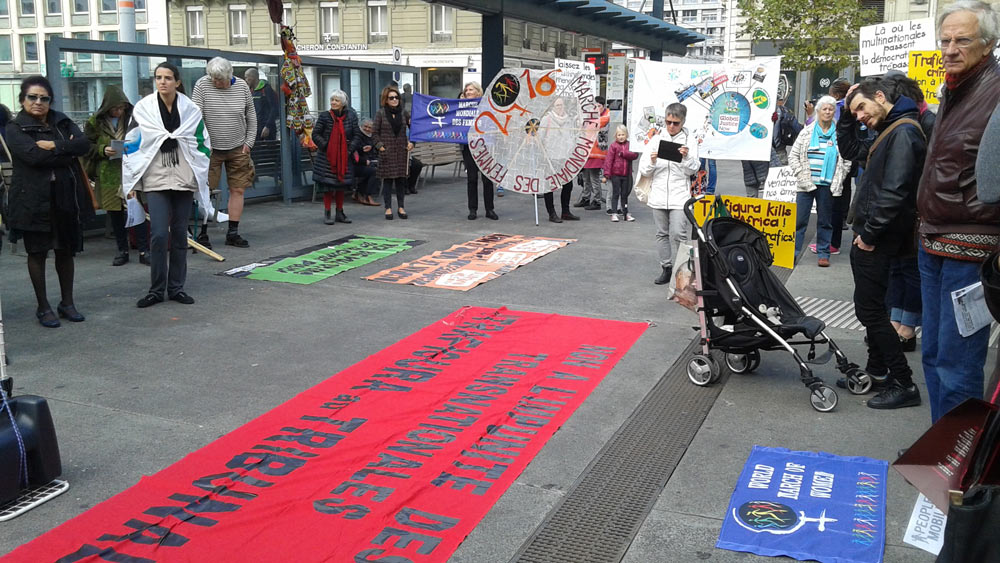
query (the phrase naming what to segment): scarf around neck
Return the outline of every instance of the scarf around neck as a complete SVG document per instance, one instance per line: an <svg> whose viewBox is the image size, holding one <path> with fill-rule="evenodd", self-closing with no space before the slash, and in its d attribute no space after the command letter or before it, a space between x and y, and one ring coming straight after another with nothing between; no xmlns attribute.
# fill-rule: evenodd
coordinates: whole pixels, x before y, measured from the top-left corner
<svg viewBox="0 0 1000 563"><path fill-rule="evenodd" d="M990 61L993 58L989 53L979 62L974 67L963 73L957 74L946 73L946 88L949 90L954 90L965 81L965 79L977 73L978 70Z"/></svg>
<svg viewBox="0 0 1000 563"><path fill-rule="evenodd" d="M390 106L386 105L385 110L387 118L391 126L394 137L399 135L403 125L401 103L394 108Z"/></svg>
<svg viewBox="0 0 1000 563"><path fill-rule="evenodd" d="M836 140L836 126L835 122L831 122L828 132L823 132L818 120L814 125L813 131L809 146L809 150L822 151L824 155L822 166L818 180L820 183L829 184L832 182L836 167L838 152Z"/></svg>
<svg viewBox="0 0 1000 563"><path fill-rule="evenodd" d="M333 110L329 112L333 120L333 125L329 140L327 145L326 156L332 172L336 174L338 181L343 182L347 171L347 145L344 126L344 121L347 114L345 110L341 109L339 114Z"/></svg>
<svg viewBox="0 0 1000 563"><path fill-rule="evenodd" d="M160 95L156 94L156 98L160 115L164 129L171 133L177 130L181 123L177 100L176 96L173 105L173 111L167 108ZM163 166L175 166L179 163L177 151L178 147L178 143L176 139L172 138L165 138L158 151L161 153L161 162Z"/></svg>

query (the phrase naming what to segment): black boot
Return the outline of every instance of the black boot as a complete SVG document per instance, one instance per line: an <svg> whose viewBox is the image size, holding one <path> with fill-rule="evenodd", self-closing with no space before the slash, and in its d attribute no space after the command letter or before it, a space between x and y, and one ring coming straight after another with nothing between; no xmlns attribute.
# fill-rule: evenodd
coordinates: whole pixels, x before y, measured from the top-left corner
<svg viewBox="0 0 1000 563"><path fill-rule="evenodd" d="M561 223L564 221L554 212L550 212L549 215L549 221L555 223Z"/></svg>
<svg viewBox="0 0 1000 563"><path fill-rule="evenodd" d="M352 221L348 219L343 210L344 209L337 209L335 213L335 218L336 222L348 224L352 223Z"/></svg>
<svg viewBox="0 0 1000 563"><path fill-rule="evenodd" d="M672 266L669 265L665 266L661 266L662 270L660 276L654 280L654 284L661 285L667 284L670 279L671 275Z"/></svg>
<svg viewBox="0 0 1000 563"><path fill-rule="evenodd" d="M129 253L126 249L125 251L119 251L114 258L112 264L114 266L120 266L126 264L129 260Z"/></svg>
<svg viewBox="0 0 1000 563"><path fill-rule="evenodd" d="M325 209L324 212L324 224L328 225L332 225L336 222L335 221L331 216L331 210L329 209Z"/></svg>

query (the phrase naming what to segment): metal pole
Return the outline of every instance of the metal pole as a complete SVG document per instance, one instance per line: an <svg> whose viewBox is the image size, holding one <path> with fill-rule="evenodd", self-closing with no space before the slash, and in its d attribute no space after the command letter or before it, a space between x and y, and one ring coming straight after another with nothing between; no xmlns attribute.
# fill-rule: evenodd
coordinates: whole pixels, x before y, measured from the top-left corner
<svg viewBox="0 0 1000 563"><path fill-rule="evenodd" d="M663 20L663 16L664 0L653 0L652 6L652 11L651 16L657 19ZM650 50L650 59L656 61L662 61L663 55L662 49ZM676 19L675 24L676 26Z"/></svg>
<svg viewBox="0 0 1000 563"><path fill-rule="evenodd" d="M118 0L119 32L119 42L134 43L136 37L135 14L134 0ZM122 89L125 95L131 103L135 104L139 100L138 86L137 58L133 56L121 56Z"/></svg>
<svg viewBox="0 0 1000 563"><path fill-rule="evenodd" d="M484 87L489 84L504 66L503 21L502 13L482 16L482 36L481 40L482 56L482 79L481 83Z"/></svg>
<svg viewBox="0 0 1000 563"><path fill-rule="evenodd" d="M538 196L534 194L533 199L534 203L535 225L538 226L539 224L539 217L537 199L538 201Z"/></svg>

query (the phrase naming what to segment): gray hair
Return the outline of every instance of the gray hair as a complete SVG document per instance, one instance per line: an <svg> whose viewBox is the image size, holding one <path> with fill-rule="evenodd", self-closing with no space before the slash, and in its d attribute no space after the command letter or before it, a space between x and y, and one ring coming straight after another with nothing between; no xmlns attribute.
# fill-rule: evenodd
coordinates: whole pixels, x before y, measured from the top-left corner
<svg viewBox="0 0 1000 563"><path fill-rule="evenodd" d="M246 80L249 75L253 75L259 79L260 75L259 71L255 68L250 68L244 71L244 79Z"/></svg>
<svg viewBox="0 0 1000 563"><path fill-rule="evenodd" d="M682 122L686 121L687 109L683 104L679 103L672 103L667 106L665 112L665 116L673 116L681 119Z"/></svg>
<svg viewBox="0 0 1000 563"><path fill-rule="evenodd" d="M366 118L361 119L359 127L363 127L368 126L373 126L374 124L373 120L368 117L364 117Z"/></svg>
<svg viewBox="0 0 1000 563"><path fill-rule="evenodd" d="M989 4L976 0L959 0L943 8L938 18L937 23L937 28L940 29L945 19L952 14L965 11L970 12L976 15L978 22L979 32L985 43L996 43L1000 34L1000 19L997 14Z"/></svg>
<svg viewBox="0 0 1000 563"><path fill-rule="evenodd" d="M824 95L817 100L815 104L815 110L819 110L823 105L832 105L836 110L837 100L832 96L828 95Z"/></svg>
<svg viewBox="0 0 1000 563"><path fill-rule="evenodd" d="M215 57L208 61L206 65L206 72L211 78L221 80L223 79L228 80L233 77L233 67L229 60L222 57Z"/></svg>
<svg viewBox="0 0 1000 563"><path fill-rule="evenodd" d="M348 97L346 93L342 90L337 90L333 91L329 97L330 101L337 99L346 107L348 104Z"/></svg>

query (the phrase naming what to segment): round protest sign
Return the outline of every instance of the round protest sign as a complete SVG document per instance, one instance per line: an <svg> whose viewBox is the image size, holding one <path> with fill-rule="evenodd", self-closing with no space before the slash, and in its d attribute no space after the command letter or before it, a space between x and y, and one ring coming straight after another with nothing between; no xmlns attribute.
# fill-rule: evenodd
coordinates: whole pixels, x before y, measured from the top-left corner
<svg viewBox="0 0 1000 563"><path fill-rule="evenodd" d="M540 70L518 68L502 70L484 93L468 136L470 151L478 167L487 178L508 190L521 193L542 194L553 191L574 179L586 163L598 132L600 112L595 99L594 83L589 74L568 72L561 69Z"/></svg>

